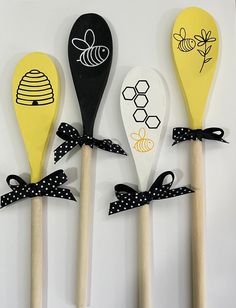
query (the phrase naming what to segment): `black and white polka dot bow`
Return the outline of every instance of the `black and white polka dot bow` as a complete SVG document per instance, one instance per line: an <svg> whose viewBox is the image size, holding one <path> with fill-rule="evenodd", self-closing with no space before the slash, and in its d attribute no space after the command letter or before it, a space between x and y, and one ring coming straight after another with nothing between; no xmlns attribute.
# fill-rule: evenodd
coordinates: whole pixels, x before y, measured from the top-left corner
<svg viewBox="0 0 236 308"><path fill-rule="evenodd" d="M13 190L8 193L1 196L1 208L9 205L14 202L24 198L32 198L38 196L47 196L61 198L76 201L76 200L70 190L66 188L61 188L59 187L67 181L67 177L63 170L60 169L43 178L43 179L36 183L29 183L25 182L22 178L16 175L9 175L6 180L8 185ZM17 183L12 185L11 181L15 181Z"/></svg>
<svg viewBox="0 0 236 308"><path fill-rule="evenodd" d="M182 127L177 127L173 129L173 133L172 137L174 141L175 142L171 145L174 145L181 142L191 140L198 140L202 141L202 139L206 139L220 141L220 142L229 143L223 139L224 133L223 129L215 127L209 128L203 129L205 130L199 129L193 129Z"/></svg>
<svg viewBox="0 0 236 308"><path fill-rule="evenodd" d="M56 134L65 141L65 142L58 147L54 150L54 160L55 164L58 161L66 154L76 146L78 145L81 147L85 144L90 146L91 147L95 146L103 150L119 154L126 155L127 155L125 151L117 144L113 143L110 139L99 140L94 138L90 136L86 136L86 135L81 136L77 130L72 126L68 124L63 122L64 123L61 123Z"/></svg>
<svg viewBox="0 0 236 308"><path fill-rule="evenodd" d="M185 186L173 189L171 187L174 181L174 175L172 171L167 171L159 175L148 191L138 192L132 188L128 186L123 184L119 184L115 186L115 193L118 200L114 202L110 203L109 215L135 208L148 204L154 200L158 200L165 199L182 195L187 194L194 192L193 190ZM171 176L171 180L166 184L164 184L165 179L169 176Z"/></svg>

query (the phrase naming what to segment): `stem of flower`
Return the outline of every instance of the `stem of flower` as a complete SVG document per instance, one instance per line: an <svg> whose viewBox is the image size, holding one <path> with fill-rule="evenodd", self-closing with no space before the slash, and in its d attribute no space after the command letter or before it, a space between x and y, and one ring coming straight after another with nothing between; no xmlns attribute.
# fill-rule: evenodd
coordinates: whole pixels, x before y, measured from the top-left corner
<svg viewBox="0 0 236 308"><path fill-rule="evenodd" d="M206 49L207 42L206 41L204 45L205 49L204 54L204 59L201 67L200 72L201 73L205 64L206 56L206 51L207 47Z"/></svg>

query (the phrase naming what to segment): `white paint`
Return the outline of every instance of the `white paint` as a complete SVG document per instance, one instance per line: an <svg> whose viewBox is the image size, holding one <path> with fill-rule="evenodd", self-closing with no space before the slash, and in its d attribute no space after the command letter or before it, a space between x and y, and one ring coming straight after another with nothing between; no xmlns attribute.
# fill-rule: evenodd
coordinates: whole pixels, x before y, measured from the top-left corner
<svg viewBox="0 0 236 308"><path fill-rule="evenodd" d="M153 69L142 67L134 67L127 75L121 87L120 102L121 111L123 122L128 140L134 160L138 176L139 186L141 190L147 190L151 171L156 164L157 160L157 149L160 149L160 136L165 122L166 100L166 95L163 81L159 75ZM127 88L130 92L130 88L134 88L135 92L135 97L131 100L126 97ZM146 101L146 105L145 106L138 101L139 97L144 97ZM137 113L141 113L140 117ZM144 85L143 87L139 84Z"/></svg>

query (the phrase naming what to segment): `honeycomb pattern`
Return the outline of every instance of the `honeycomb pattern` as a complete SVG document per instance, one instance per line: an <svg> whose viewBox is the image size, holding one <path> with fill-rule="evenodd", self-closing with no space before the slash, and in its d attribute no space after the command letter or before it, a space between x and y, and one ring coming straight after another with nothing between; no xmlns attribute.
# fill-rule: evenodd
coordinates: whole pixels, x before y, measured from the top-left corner
<svg viewBox="0 0 236 308"><path fill-rule="evenodd" d="M125 100L133 100L135 98L136 94L136 92L134 88L132 87L127 87L123 90L122 94Z"/></svg>
<svg viewBox="0 0 236 308"><path fill-rule="evenodd" d="M135 88L138 93L142 93L146 94L148 90L150 87L147 81L145 80L140 80L136 83Z"/></svg>
<svg viewBox="0 0 236 308"><path fill-rule="evenodd" d="M159 126L161 122L159 118L156 116L149 116L147 117L145 122L149 129L157 129Z"/></svg>
<svg viewBox="0 0 236 308"><path fill-rule="evenodd" d="M147 93L150 88L150 86L147 80L138 80L138 82L134 85L136 86L128 86L122 91L122 95L125 100L128 101L132 101L136 107L136 109L134 113L133 112L133 117L136 122L141 122L145 123L148 128L151 129L157 129L161 123L160 119L155 115L148 115L147 110L146 112L145 108L149 102L149 100L147 96Z"/></svg>
<svg viewBox="0 0 236 308"><path fill-rule="evenodd" d="M139 108L146 108L144 107L148 104L148 100L147 96L142 94L143 95L138 94L135 98L134 101L135 105Z"/></svg>
<svg viewBox="0 0 236 308"><path fill-rule="evenodd" d="M134 118L136 122L144 122L148 116L146 110L144 109L136 109L136 110L133 115Z"/></svg>

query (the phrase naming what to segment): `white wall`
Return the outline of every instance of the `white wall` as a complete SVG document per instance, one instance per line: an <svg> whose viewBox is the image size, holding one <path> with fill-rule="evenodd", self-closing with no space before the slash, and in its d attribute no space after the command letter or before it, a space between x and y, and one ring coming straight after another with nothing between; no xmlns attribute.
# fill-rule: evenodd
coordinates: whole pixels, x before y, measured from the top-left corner
<svg viewBox="0 0 236 308"><path fill-rule="evenodd" d="M229 145L210 141L205 143L205 156L207 259L207 294L208 308L235 308L236 260L235 236L236 232L235 175L236 132L235 117L236 112L235 81L235 2L231 0L187 0L151 0L147 1L73 0L28 1L14 0L0 0L0 130L1 134L0 169L0 194L9 191L4 179L11 173L30 173L21 137L17 125L11 97L11 81L15 65L24 54L33 51L43 51L55 57L61 74L62 90L61 107L56 125L63 120L71 123L82 122L67 60L67 42L70 29L77 17L86 12L97 12L107 19L112 29L114 41L114 61L109 82L97 119L95 130L98 136L117 138L127 150L128 145L122 124L119 108L119 95L121 83L129 69L136 65L146 65L156 68L163 74L169 87L170 109L168 127L156 169L158 173L169 169L177 171L179 186L190 182L188 163L188 143L171 148L172 127L179 125L187 125L187 118L183 101L176 78L169 44L172 25L176 16L182 8L191 5L201 6L214 15L219 24L222 42L221 62L205 121L206 126L218 126L225 129ZM95 185L91 298L90 302L91 308L137 308L137 214L135 210L111 217L107 216L109 204L114 198L113 186L119 182L137 183L132 157L124 158L101 151L94 151L94 179ZM154 291L154 307L169 308L191 308L190 233L190 196L180 198L153 203ZM75 275L78 208L70 202L49 198L45 203L45 289L45 308L75 308ZM30 200L24 200L11 207L0 211L0 308L29 308L30 242ZM75 152L54 167L52 151L61 142L54 134L50 145L45 175L60 167L66 170L71 179L69 185L76 190L79 186L80 152Z"/></svg>

